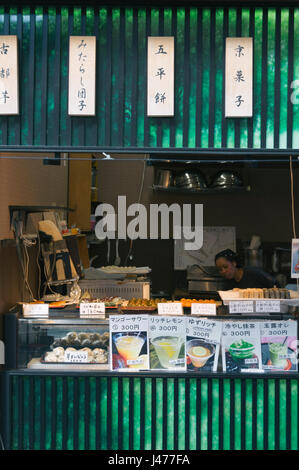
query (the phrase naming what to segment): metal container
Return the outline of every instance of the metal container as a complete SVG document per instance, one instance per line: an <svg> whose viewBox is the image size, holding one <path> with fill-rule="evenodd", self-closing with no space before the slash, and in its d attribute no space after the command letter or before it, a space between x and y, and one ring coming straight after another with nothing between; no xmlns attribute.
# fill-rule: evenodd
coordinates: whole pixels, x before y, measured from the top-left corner
<svg viewBox="0 0 299 470"><path fill-rule="evenodd" d="M245 251L245 265L254 267L263 268L263 250L261 249L254 249L246 248Z"/></svg>
<svg viewBox="0 0 299 470"><path fill-rule="evenodd" d="M241 177L236 173L232 171L222 171L217 173L214 177L212 181L211 187L215 188L219 187L221 188L225 188L238 187L243 186L243 183Z"/></svg>
<svg viewBox="0 0 299 470"><path fill-rule="evenodd" d="M205 189L207 188L207 184L204 175L199 172L187 172L187 171L177 175L175 178L175 186L177 187L189 189Z"/></svg>
<svg viewBox="0 0 299 470"><path fill-rule="evenodd" d="M173 176L171 171L170 170L162 169L157 169L155 175L155 185L162 188L167 188L172 186L173 182Z"/></svg>

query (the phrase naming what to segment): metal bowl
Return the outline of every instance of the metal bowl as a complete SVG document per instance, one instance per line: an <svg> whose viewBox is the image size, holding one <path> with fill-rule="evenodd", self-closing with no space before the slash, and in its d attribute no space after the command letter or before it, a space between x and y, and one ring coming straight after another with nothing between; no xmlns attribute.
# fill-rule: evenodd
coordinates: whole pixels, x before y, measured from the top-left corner
<svg viewBox="0 0 299 470"><path fill-rule="evenodd" d="M240 176L236 173L232 171L222 171L217 173L214 177L212 181L211 187L215 188L218 187L226 188L233 187L238 187L243 186L243 182Z"/></svg>
<svg viewBox="0 0 299 470"><path fill-rule="evenodd" d="M207 188L207 184L204 175L199 172L187 172L187 171L180 174L176 175L175 180L175 186L180 188L193 189L205 189Z"/></svg>

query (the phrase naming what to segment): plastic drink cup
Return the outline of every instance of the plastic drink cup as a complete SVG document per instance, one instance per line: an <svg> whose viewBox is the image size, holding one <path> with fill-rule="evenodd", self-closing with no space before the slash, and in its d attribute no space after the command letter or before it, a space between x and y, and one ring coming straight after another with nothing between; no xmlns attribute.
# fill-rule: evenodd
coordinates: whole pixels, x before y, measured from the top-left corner
<svg viewBox="0 0 299 470"><path fill-rule="evenodd" d="M186 351L194 367L199 368L204 366L209 358L213 356L215 352L215 347L211 344L207 344L201 340L194 339L187 342Z"/></svg>
<svg viewBox="0 0 299 470"><path fill-rule="evenodd" d="M136 360L140 353L145 340L143 337L139 336L122 335L115 338L115 344L119 354L126 360Z"/></svg>
<svg viewBox="0 0 299 470"><path fill-rule="evenodd" d="M288 348L287 344L277 343L271 343L269 346L270 357L272 365L275 367L284 369L286 365L286 359Z"/></svg>
<svg viewBox="0 0 299 470"><path fill-rule="evenodd" d="M155 338L151 341L154 347L161 365L162 367L166 368L170 368L175 366L175 362L178 358L182 343L182 339L179 337L169 337L165 336L163 337L159 337Z"/></svg>

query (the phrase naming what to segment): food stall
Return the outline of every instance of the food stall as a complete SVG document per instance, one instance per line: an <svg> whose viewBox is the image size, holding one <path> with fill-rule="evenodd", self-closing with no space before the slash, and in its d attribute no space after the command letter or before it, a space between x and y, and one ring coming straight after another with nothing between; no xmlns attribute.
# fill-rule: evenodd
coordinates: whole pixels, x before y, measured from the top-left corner
<svg viewBox="0 0 299 470"><path fill-rule="evenodd" d="M180 301L133 299L117 304L107 301L103 312L99 307L103 298L96 301L83 299L80 303L57 308L48 306L48 314L43 317L37 311L41 304L33 304L34 309L22 314L22 306L5 315L5 341L8 346L5 379L2 388L3 418L2 425L5 447L13 449L25 449L180 450L225 450L298 449L298 383L297 350L298 324L294 314L277 312L277 303L288 302L285 298L275 301L268 299L234 299L224 306L215 301L184 299ZM264 303L259 306L273 311L257 311L257 305L251 312L248 303Z"/></svg>
<svg viewBox="0 0 299 470"><path fill-rule="evenodd" d="M132 272L129 266L92 269L76 285L81 265L69 259L66 234L49 223L48 208L66 212L65 218L88 233L97 216L91 212L91 200L114 202L122 193L134 204L167 202L204 203L208 231L227 247L226 233L233 234L236 225L243 243L247 242L253 230L261 228L264 239L274 246L273 272L289 272L289 247L291 238L296 239L295 222L291 228L289 182L298 163L298 105L297 91L299 19L297 2L255 1L248 7L227 0L220 2L160 2L158 6L136 1L131 5L100 5L92 1L81 7L68 0L64 6L50 0L45 8L32 1L28 7L17 1L0 8L2 51L14 51L14 75L3 69L2 85L12 80L12 94L2 89L0 138L2 172L8 178L1 182L1 202L12 187L18 197L5 200L0 209L7 226L1 228L2 237L15 237L14 260L23 248L23 277L6 276L5 263L1 263L1 280L9 278L9 289L18 291L1 305L6 366L1 371L1 444L6 449L127 450L299 450L299 402L297 352L298 325L296 309L298 300L289 288L246 292L226 292L222 281L206 259L181 257L181 246L172 247L173 239L167 239L167 269L161 269L166 244L139 247L142 263ZM173 112L158 114L147 112L147 84L154 82L147 74L147 43L151 36L173 38L173 80ZM254 52L247 66L251 112L232 117L224 107L229 101L242 111L244 101L239 88L235 99L225 89L227 79L241 87L244 78L239 67L235 77L225 68L227 38L244 39ZM28 285L29 251L42 242L48 293L25 303L18 286ZM22 213L22 203L41 214L36 232L27 229L23 215L16 219L7 207ZM178 271L186 270L187 289L164 295L164 284ZM73 58L76 46L89 54L88 71ZM157 273L154 296L147 277L154 264ZM165 93L156 90L152 104L164 107ZM92 109L86 110L86 90L81 88L87 75ZM249 248L248 259L260 263L261 251ZM243 42L231 50L231 57L243 55ZM226 169L241 169L252 185ZM5 106L12 99L18 111L8 114ZM97 188L97 164L101 164L101 188ZM24 159L25 168L10 168L20 158ZM156 54L164 58L164 45L160 40ZM157 82L165 78L160 64ZM53 171L50 179L44 169L49 165ZM18 83L26 85L19 98ZM127 274L146 279L124 279ZM93 248L100 248L97 240L92 240ZM61 295L54 288L67 288ZM47 194L47 182L54 192ZM3 298L6 283L0 285ZM66 189L58 198L57 189ZM32 175L39 184L31 185Z"/></svg>

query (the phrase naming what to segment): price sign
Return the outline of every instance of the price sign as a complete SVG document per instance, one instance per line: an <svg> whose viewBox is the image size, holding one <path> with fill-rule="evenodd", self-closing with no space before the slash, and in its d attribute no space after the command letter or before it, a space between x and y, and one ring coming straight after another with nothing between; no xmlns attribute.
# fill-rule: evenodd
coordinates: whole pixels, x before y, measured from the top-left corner
<svg viewBox="0 0 299 470"><path fill-rule="evenodd" d="M161 315L183 315L183 308L181 303L179 302L169 302L165 303L158 303L158 314Z"/></svg>
<svg viewBox="0 0 299 470"><path fill-rule="evenodd" d="M229 313L233 314L234 313L253 313L254 311L253 301L230 301L229 304Z"/></svg>
<svg viewBox="0 0 299 470"><path fill-rule="evenodd" d="M276 312L280 312L280 301L278 300L257 300L256 303L256 312L259 313Z"/></svg>
<svg viewBox="0 0 299 470"><path fill-rule="evenodd" d="M105 303L103 302L84 302L80 303L80 317L93 316L104 316L105 314Z"/></svg>
<svg viewBox="0 0 299 470"><path fill-rule="evenodd" d="M191 306L191 314L194 315L216 315L216 304L210 303L212 304L202 303L192 303Z"/></svg>
<svg viewBox="0 0 299 470"><path fill-rule="evenodd" d="M24 317L44 317L48 318L49 316L49 305L47 304L23 304L23 313Z"/></svg>
<svg viewBox="0 0 299 470"><path fill-rule="evenodd" d="M78 351L65 352L64 357L64 361L68 363L85 363L89 362L88 357L88 352L86 351L82 351L78 350Z"/></svg>

